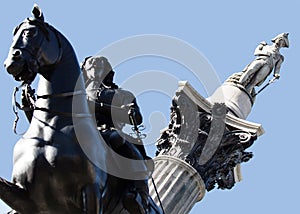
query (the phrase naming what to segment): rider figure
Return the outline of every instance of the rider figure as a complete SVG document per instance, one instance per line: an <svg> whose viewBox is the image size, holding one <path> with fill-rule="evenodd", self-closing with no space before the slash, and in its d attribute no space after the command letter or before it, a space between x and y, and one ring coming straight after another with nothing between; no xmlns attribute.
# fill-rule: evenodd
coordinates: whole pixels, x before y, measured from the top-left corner
<svg viewBox="0 0 300 214"><path fill-rule="evenodd" d="M125 124L129 124L133 125L133 119L137 126L142 123L142 116L134 96L131 92L121 89L113 82L114 72L108 60L105 57L95 56L93 57L87 57L84 61L81 66L86 84L86 90L88 97L88 102L92 113L94 112L97 125L99 131L106 142L116 153L130 159L139 160L143 160L147 159L146 153L143 145L138 145L132 142L133 138L121 132L121 130ZM131 213L137 213L138 209L140 213L147 213L149 189L146 178L145 180L128 180L128 184L129 188L123 201L125 208Z"/></svg>

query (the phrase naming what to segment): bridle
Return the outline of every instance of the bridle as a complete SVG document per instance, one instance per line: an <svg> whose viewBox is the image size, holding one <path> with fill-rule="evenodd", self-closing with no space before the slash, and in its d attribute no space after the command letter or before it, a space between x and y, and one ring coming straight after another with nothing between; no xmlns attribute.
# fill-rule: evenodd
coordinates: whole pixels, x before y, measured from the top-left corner
<svg viewBox="0 0 300 214"><path fill-rule="evenodd" d="M62 56L62 47L61 43L60 38L57 31L51 26L47 23L46 23L37 19L26 18L20 25L15 28L13 35L17 35L16 34L23 24L29 23L31 25L35 25L43 32L45 36L39 41L39 45L36 47L42 47L46 39L50 41L49 33L47 29L49 29L54 33L57 40L59 49L59 53L55 63L41 67L41 63L39 61L38 56L40 55L41 49L39 48L35 48L28 44L26 47L12 47L29 53L31 60L25 60L29 74L34 77L39 72L43 72L49 69L54 69L58 63L60 63ZM21 82L23 83L15 88L12 97L12 102L13 110L15 117L13 128L14 133L18 134L17 131L17 125L19 118L18 114L18 110L31 111L37 110L47 112L49 113L66 117L72 117L81 118L92 117L90 113L76 113L62 112L42 107L38 107L32 103L31 107L23 107L17 102L16 95L18 91L22 88L30 88L31 82ZM36 95L34 102L37 99L63 98L66 98L81 95L86 95L85 90L79 90L75 91L55 94Z"/></svg>
<svg viewBox="0 0 300 214"><path fill-rule="evenodd" d="M41 107L36 106L34 103L30 103L30 107L22 107L20 103L17 100L16 96L18 91L22 88L29 88L31 89L30 85L25 83L22 83L22 84L14 88L14 90L12 96L12 104L13 112L15 115L15 119L13 125L13 130L15 134L22 135L23 133L22 134L18 134L17 129L17 124L19 120L19 117L18 110L29 111L33 111L37 110L46 112L48 113L57 115L65 117L80 118L84 118L91 117L93 116L89 113L75 113L63 112ZM59 98L65 98L82 95L86 95L86 92L83 90L76 90L78 91L54 94L46 95L38 95L36 96L31 100L36 101L36 99L40 99Z"/></svg>
<svg viewBox="0 0 300 214"><path fill-rule="evenodd" d="M34 109L34 110L38 110L46 112L53 114L62 116L67 117L74 117L79 118L92 117L90 113L76 113L62 112L54 110L49 109L42 107L35 106ZM37 95L37 99L41 99L58 98L65 98L77 96L81 95L85 95L86 97L86 92L83 90L77 90L77 91L61 93L56 94L44 95Z"/></svg>
<svg viewBox="0 0 300 214"><path fill-rule="evenodd" d="M26 45L26 47L21 46L21 47L14 46L13 48L27 52L30 56L30 60L25 60L26 64L29 74L30 75L34 77L39 71L42 72L46 70L50 69L54 67L61 61L62 55L62 47L61 43L60 38L57 31L50 25L47 23L38 19L27 18L14 29L13 37L14 36L15 36L20 29L21 29L22 25L27 24L37 26L44 35L40 40L38 45L35 47L39 47L37 48L36 48L29 44ZM42 51L40 47L43 47L45 40L50 41L50 35L48 29L52 31L54 34L57 40L59 51L58 57L54 63L50 65L43 65L42 67L39 57L41 55L41 51Z"/></svg>

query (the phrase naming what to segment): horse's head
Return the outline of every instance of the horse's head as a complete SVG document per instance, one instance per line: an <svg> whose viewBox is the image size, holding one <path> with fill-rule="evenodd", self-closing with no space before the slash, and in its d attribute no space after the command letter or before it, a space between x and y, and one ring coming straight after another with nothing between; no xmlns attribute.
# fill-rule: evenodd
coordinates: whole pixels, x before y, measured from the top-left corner
<svg viewBox="0 0 300 214"><path fill-rule="evenodd" d="M14 76L17 81L21 81L27 83L31 83L35 77L38 72L42 72L47 67L54 65L60 60L61 56L61 50L59 38L56 30L45 22L43 14L40 9L36 4L32 10L33 17L28 18L16 27L13 33L13 42L10 49L8 56L4 63L5 68L7 69L8 73Z"/></svg>

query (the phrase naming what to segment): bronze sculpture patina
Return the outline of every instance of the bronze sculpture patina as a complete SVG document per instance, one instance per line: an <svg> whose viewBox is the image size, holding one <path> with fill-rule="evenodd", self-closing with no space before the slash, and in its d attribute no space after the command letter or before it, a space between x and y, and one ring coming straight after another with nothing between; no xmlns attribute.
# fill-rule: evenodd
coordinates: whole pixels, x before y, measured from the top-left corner
<svg viewBox="0 0 300 214"><path fill-rule="evenodd" d="M1 178L0 183L0 198L18 213L26 214L33 213L55 213L59 214L74 213L102 213L101 197L106 181L105 166L101 169L94 164L87 158L80 145L84 143L87 147L98 144L98 148L102 148L100 136L89 112L86 99L84 83L82 78L81 71L72 47L65 37L54 28L45 22L41 11L36 5L32 11L33 17L25 19L15 30L13 40L8 57L5 61L5 68L17 81L21 81L23 85L30 84L38 73L40 77L39 84L37 91L37 99L29 128L23 136L16 144L14 150L14 163L11 183ZM97 150L96 154L99 161L105 163L105 148ZM81 136L80 144L75 131L74 125L86 132L86 136ZM76 98L76 110L71 106ZM75 117L77 124L72 123Z"/></svg>
<svg viewBox="0 0 300 214"><path fill-rule="evenodd" d="M121 155L128 159L144 161L147 157L143 146L129 143L138 140L129 136L124 140L116 130L120 128L112 120L111 115L112 99L117 100L116 97L123 102L115 115L120 115L122 122L138 125L142 122L142 117L133 95L129 92L119 89L117 97L114 91L118 88L113 82L113 75L108 75L101 84L101 79L90 77L101 72L92 73L89 68L83 74L86 78L89 87L97 87L97 90L102 89L104 96L97 96L93 100L95 90L88 91L89 106L86 98L86 92L81 70L72 47L65 37L46 22L40 9L36 5L32 12L34 16L25 20L14 30L14 39L8 57L5 62L6 70L17 80L23 83L17 88L22 88L22 105L16 103L18 107L25 111L26 116L30 123L29 129L17 143L14 152L13 183L9 182L3 179L0 180L0 198L15 210L10 213L33 213L85 213L89 214L104 213L128 213L153 214L161 212L149 195L147 182L153 167L150 171L146 164L142 164L143 173L142 178L133 180L123 179L106 173L109 167L121 167L134 177L135 170L139 170L139 167L117 162L114 158L114 154L108 153L111 148ZM40 74L39 86L36 93L30 86L37 74ZM88 107L99 102L102 107L97 106L96 117L91 114ZM108 142L109 147L105 145L103 138ZM104 72L101 77L105 77Z"/></svg>
<svg viewBox="0 0 300 214"><path fill-rule="evenodd" d="M106 58L102 56L95 56L91 57L87 57L82 64L82 70L85 78L88 101L92 113L94 112L98 130L109 146L117 153L127 158L134 160L143 160L148 159L145 149L140 139L134 138L122 132L122 129L125 124L135 125L136 126L142 124L142 115L137 104L136 99L132 93L126 90L119 88L114 82L114 71ZM111 175L108 175L108 183L106 193L104 196L104 208L106 213L120 213L124 206L126 210L132 213L158 213L160 212L149 196L148 183L148 179L127 179ZM133 174L140 173L138 169L135 169L134 165L120 166L120 161L116 158L109 161L108 165L116 165L113 167L123 167ZM146 164L143 166L145 171L149 170Z"/></svg>

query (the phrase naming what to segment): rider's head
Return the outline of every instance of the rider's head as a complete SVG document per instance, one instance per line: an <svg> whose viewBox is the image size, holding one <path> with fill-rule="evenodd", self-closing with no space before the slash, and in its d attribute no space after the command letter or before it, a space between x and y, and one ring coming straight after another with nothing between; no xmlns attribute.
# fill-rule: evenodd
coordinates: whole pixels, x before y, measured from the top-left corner
<svg viewBox="0 0 300 214"><path fill-rule="evenodd" d="M289 33L282 33L278 35L273 39L271 41L281 47L285 47L288 48L289 46L289 42L288 37Z"/></svg>
<svg viewBox="0 0 300 214"><path fill-rule="evenodd" d="M107 85L111 85L113 82L114 72L111 65L110 64L106 58L102 56L94 56L90 57L87 57L82 63L81 67L84 74L85 78L93 80L102 82Z"/></svg>

